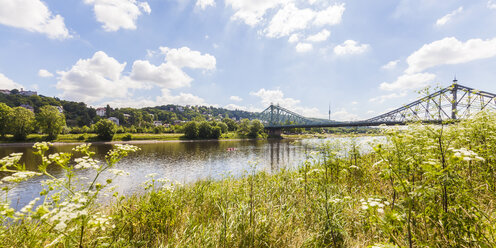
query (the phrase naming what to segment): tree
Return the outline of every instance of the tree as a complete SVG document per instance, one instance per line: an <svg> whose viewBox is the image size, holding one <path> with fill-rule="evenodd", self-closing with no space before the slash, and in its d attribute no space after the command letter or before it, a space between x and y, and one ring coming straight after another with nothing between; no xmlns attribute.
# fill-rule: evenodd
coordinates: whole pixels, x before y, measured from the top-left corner
<svg viewBox="0 0 496 248"><path fill-rule="evenodd" d="M40 108L40 111L36 117L37 122L42 132L48 135L48 139L53 140L57 138L58 134L60 134L63 128L66 124L65 120L65 116L61 113L60 113L56 107L47 105Z"/></svg>
<svg viewBox="0 0 496 248"><path fill-rule="evenodd" d="M223 118L223 122L228 126L228 131L236 131L238 127L238 126L234 120L228 118L225 118L224 120Z"/></svg>
<svg viewBox="0 0 496 248"><path fill-rule="evenodd" d="M14 107L13 110L10 121L10 129L14 136L14 139L19 140L25 140L28 134L33 130L34 126L35 116L33 112L22 107Z"/></svg>
<svg viewBox="0 0 496 248"><path fill-rule="evenodd" d="M189 122L184 125L184 129L183 129L185 137L192 139L197 138L199 133L198 126L197 122L192 121L190 122Z"/></svg>
<svg viewBox="0 0 496 248"><path fill-rule="evenodd" d="M253 138L259 137L257 136L262 132L264 127L262 123L258 120L253 120L250 125L249 130L249 134L247 135Z"/></svg>
<svg viewBox="0 0 496 248"><path fill-rule="evenodd" d="M215 127L212 127L210 134L210 138L217 139L221 136L222 133L221 128L222 127L217 126L213 126Z"/></svg>
<svg viewBox="0 0 496 248"><path fill-rule="evenodd" d="M0 135L3 137L7 134L9 127L10 118L12 114L12 108L11 108L4 103L0 103Z"/></svg>
<svg viewBox="0 0 496 248"><path fill-rule="evenodd" d="M106 117L109 118L111 114L111 108L107 103L106 110Z"/></svg>
<svg viewBox="0 0 496 248"><path fill-rule="evenodd" d="M250 131L250 121L247 119L242 119L240 123L237 131L242 135L248 135Z"/></svg>
<svg viewBox="0 0 496 248"><path fill-rule="evenodd" d="M208 122L204 121L200 123L198 128L199 132L198 136L201 138L210 138L211 136L212 127L211 126Z"/></svg>
<svg viewBox="0 0 496 248"><path fill-rule="evenodd" d="M228 131L228 127L225 123L221 122L216 125L221 128L221 132L224 133L226 133Z"/></svg>
<svg viewBox="0 0 496 248"><path fill-rule="evenodd" d="M97 134L98 137L103 140L112 140L113 137L117 129L117 127L115 123L107 119L102 119L94 125L94 129Z"/></svg>

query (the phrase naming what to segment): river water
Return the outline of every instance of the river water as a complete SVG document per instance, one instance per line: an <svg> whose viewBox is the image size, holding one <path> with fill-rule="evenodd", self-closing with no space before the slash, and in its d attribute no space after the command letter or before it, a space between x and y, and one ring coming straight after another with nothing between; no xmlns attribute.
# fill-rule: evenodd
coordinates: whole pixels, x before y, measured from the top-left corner
<svg viewBox="0 0 496 248"><path fill-rule="evenodd" d="M252 170L264 170L271 173L276 172L282 168L293 168L300 165L310 152L317 149L318 145L327 142L349 142L351 138L329 138L325 139L310 139L294 140L288 139L276 140L206 141L178 142L168 142L136 144L141 150L131 154L119 162L115 168L129 172L130 176L120 176L113 180L119 193L129 194L142 191L142 183L147 180L146 175L157 172L157 178L167 178L174 182L178 182L184 184L203 179L220 179L227 176L240 176ZM41 189L40 182L48 178L44 176L40 176L25 181L16 186L9 194L12 205L17 209L21 208L34 198L39 196ZM33 153L33 149L29 146L0 146L0 159L14 152L20 152L24 154L21 160L29 170L36 170L37 166L41 160ZM91 150L96 152L95 158L104 161L104 156L114 146L110 144L93 144ZM58 145L51 148L48 153L69 152L77 145ZM48 171L56 177L64 177L64 171L56 166L49 166ZM355 140L362 145L364 149L368 149L366 144L375 138L369 137L360 137ZM77 176L82 176L91 178L95 175L93 170L82 170L77 172Z"/></svg>

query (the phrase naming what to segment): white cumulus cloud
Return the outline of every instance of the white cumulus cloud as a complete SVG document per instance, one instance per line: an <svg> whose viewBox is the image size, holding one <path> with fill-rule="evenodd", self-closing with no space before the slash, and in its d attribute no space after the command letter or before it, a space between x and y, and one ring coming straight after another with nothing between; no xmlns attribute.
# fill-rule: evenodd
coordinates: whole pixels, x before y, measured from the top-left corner
<svg viewBox="0 0 496 248"><path fill-rule="evenodd" d="M346 109L342 108L332 113L331 114L331 119L335 120L346 121L354 121L359 119L358 115L351 113L349 113Z"/></svg>
<svg viewBox="0 0 496 248"><path fill-rule="evenodd" d="M493 0L489 0L487 3L487 7L490 9L496 9L496 4Z"/></svg>
<svg viewBox="0 0 496 248"><path fill-rule="evenodd" d="M264 109L271 104L277 104L290 110L300 114L307 117L315 117L324 118L325 116L316 108L311 108L299 106L300 100L284 97L284 93L279 89L275 90L267 90L263 88L256 92L250 92L250 95L256 96L260 98L261 103Z"/></svg>
<svg viewBox="0 0 496 248"><path fill-rule="evenodd" d="M53 15L45 3L39 0L0 0L0 24L27 30L31 32L36 32L44 34L53 39L66 39L72 37L65 25L63 16L57 15Z"/></svg>
<svg viewBox="0 0 496 248"><path fill-rule="evenodd" d="M444 16L440 18L436 21L436 25L438 26L442 26L446 24L451 21L453 17L459 14L463 11L463 7L459 7L459 8Z"/></svg>
<svg viewBox="0 0 496 248"><path fill-rule="evenodd" d="M201 8L203 10L210 6L215 6L215 1L213 0L197 0L196 5L194 6Z"/></svg>
<svg viewBox="0 0 496 248"><path fill-rule="evenodd" d="M237 96L230 96L230 100L234 101L239 102L243 100L241 97Z"/></svg>
<svg viewBox="0 0 496 248"><path fill-rule="evenodd" d="M133 80L143 82L150 82L159 85L159 86L173 89L178 88L189 86L193 79L184 72L181 68L170 63L163 63L157 66L152 64L146 60L138 60L133 63L131 75L130 75Z"/></svg>
<svg viewBox="0 0 496 248"><path fill-rule="evenodd" d="M382 66L382 69L389 70L396 68L396 67L400 61L398 60L393 60L395 61L391 61L386 64Z"/></svg>
<svg viewBox="0 0 496 248"><path fill-rule="evenodd" d="M50 72L45 69L40 69L38 72L38 76L46 78L49 77L53 77L54 75Z"/></svg>
<svg viewBox="0 0 496 248"><path fill-rule="evenodd" d="M288 42L290 43L294 43L298 42L300 38L300 34L295 34L297 33L293 34L288 38Z"/></svg>
<svg viewBox="0 0 496 248"><path fill-rule="evenodd" d="M211 70L215 69L216 65L216 61L215 57L209 54L202 54L198 51L194 51L187 47L182 47L177 49L173 49L166 47L160 47L160 51L166 56L166 60L171 63L181 68L186 67L197 69L202 69Z"/></svg>
<svg viewBox="0 0 496 248"><path fill-rule="evenodd" d="M0 89L10 89L8 90L22 88L23 86L17 83L10 79L6 76L4 74L0 73Z"/></svg>
<svg viewBox="0 0 496 248"><path fill-rule="evenodd" d="M398 90L405 90L422 88L426 86L433 81L437 77L433 74L429 73L417 73L415 74L404 74L397 78L394 82L390 83L384 82L380 84L380 89L389 91Z"/></svg>
<svg viewBox="0 0 496 248"><path fill-rule="evenodd" d="M268 10L275 8L287 2L286 0L225 0L225 4L231 7L235 12L231 19L236 20L240 20L251 26L255 26L257 24L262 21L263 17Z"/></svg>
<svg viewBox="0 0 496 248"><path fill-rule="evenodd" d="M296 31L304 30L312 26L335 25L341 23L342 17L344 10L344 4L338 5L331 5L326 10L318 11L308 8L300 9L293 3L288 3L273 16L268 26L263 30L267 37L272 38L278 38L287 36Z"/></svg>
<svg viewBox="0 0 496 248"><path fill-rule="evenodd" d="M120 29L129 29L133 30L136 29L136 22L138 17L144 13L148 14L151 12L151 8L147 2L138 2L135 0L84 0L85 3L93 6L94 11L97 21L103 23L103 29L106 31L116 31Z"/></svg>
<svg viewBox="0 0 496 248"><path fill-rule="evenodd" d="M313 49L313 45L308 43L303 43L301 42L297 44L295 48L297 53L303 53L311 51Z"/></svg>
<svg viewBox="0 0 496 248"><path fill-rule="evenodd" d="M449 37L441 40L435 41L429 44L426 44L412 54L406 59L409 66L406 71L408 73L414 73L423 71L436 66L450 64L459 64L481 59L489 58L496 56L496 38L486 40L478 39L471 39L465 42L462 42L453 37Z"/></svg>
<svg viewBox="0 0 496 248"><path fill-rule="evenodd" d="M316 34L310 36L305 40L312 42L321 42L327 40L330 35L330 31L326 29L323 29L322 31Z"/></svg>
<svg viewBox="0 0 496 248"><path fill-rule="evenodd" d="M353 40L346 40L343 44L335 46L334 49L334 53L337 55L351 55L364 53L370 46L367 44L360 44L357 42Z"/></svg>
<svg viewBox="0 0 496 248"><path fill-rule="evenodd" d="M405 91L404 92L398 93L394 93L383 95L369 99L370 102L375 102L382 103L387 100L390 99L405 97L408 94Z"/></svg>

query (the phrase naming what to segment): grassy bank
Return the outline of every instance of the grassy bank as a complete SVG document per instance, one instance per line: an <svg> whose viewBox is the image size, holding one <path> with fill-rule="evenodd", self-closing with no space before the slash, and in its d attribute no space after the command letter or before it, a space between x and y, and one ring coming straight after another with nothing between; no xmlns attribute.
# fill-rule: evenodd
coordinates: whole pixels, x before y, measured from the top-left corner
<svg viewBox="0 0 496 248"><path fill-rule="evenodd" d="M155 140L159 141L178 140L189 140L181 133L163 133L159 134L141 133L136 133L130 134L124 133L114 134L112 141L126 141L135 140L140 141ZM49 142L66 143L75 143L96 142L100 141L95 133L87 133L85 134L62 134L58 135L57 139ZM47 135L35 134L28 135L26 140L22 141L17 141L13 139L12 135L8 135L0 140L0 143L30 143L47 141L46 139ZM230 132L221 135L220 139L247 139L248 137L240 135L234 132Z"/></svg>
<svg viewBox="0 0 496 248"><path fill-rule="evenodd" d="M52 244L59 247L81 246L87 247L345 247L496 247L496 116L482 113L478 118L457 124L437 126L412 125L406 130L385 130L386 143L375 144L373 152L362 154L357 143L353 141L345 144L328 143L317 148L297 170L282 170L277 173L255 172L256 164L240 178L229 177L218 181L205 180L188 185L175 185L163 178L168 175L151 175L145 187L147 193L126 197L115 194L112 202L106 205L97 205L90 200L108 184L75 193L60 188L68 198L63 201L49 198L43 204L47 210L26 210L23 217L4 217L19 220L14 224L2 227L0 235L3 241L0 246L9 247L34 247ZM121 149L109 154L109 161L124 156L129 148ZM75 167L86 165L94 166L86 159L84 164L80 160ZM59 185L74 189L66 181ZM113 166L96 168L97 172Z"/></svg>

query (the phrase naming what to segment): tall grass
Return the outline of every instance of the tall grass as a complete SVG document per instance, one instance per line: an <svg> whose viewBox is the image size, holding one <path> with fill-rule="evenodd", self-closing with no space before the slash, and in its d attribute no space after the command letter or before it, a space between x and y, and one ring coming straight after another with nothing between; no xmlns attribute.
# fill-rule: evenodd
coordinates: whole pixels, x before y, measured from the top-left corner
<svg viewBox="0 0 496 248"><path fill-rule="evenodd" d="M111 217L103 224L87 227L84 235L76 236L81 232L70 231L57 242L53 242L60 235L53 232L53 227L24 217L2 227L0 247L40 247L51 243L60 247L71 247L79 245L83 247L368 247L496 247L496 116L484 112L476 118L456 124L433 126L414 124L404 130L384 129L386 141L375 145L372 152L362 153L356 141L348 144L328 143L318 147L298 169L282 169L279 173L256 172L254 168L238 178L228 177L218 181L206 180L187 185L175 185L164 179L156 179L154 174L145 185L146 193L127 197L116 195L112 203L105 205L93 204L90 215L101 214ZM80 223L73 226L78 230L86 224Z"/></svg>

